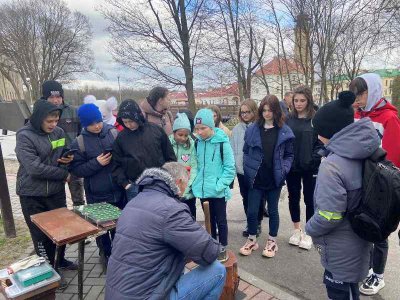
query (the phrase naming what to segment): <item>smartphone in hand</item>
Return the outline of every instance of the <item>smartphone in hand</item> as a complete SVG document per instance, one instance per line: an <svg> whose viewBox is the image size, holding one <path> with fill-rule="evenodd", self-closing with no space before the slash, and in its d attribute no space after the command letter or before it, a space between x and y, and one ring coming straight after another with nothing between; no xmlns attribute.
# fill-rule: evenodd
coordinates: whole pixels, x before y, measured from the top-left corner
<svg viewBox="0 0 400 300"><path fill-rule="evenodd" d="M112 154L112 149L106 149L105 152L104 150L102 154L105 155L110 154L108 153Z"/></svg>
<svg viewBox="0 0 400 300"><path fill-rule="evenodd" d="M76 149L68 149L70 150L66 150L62 153L61 157L66 158L71 155L75 155L73 154L79 150Z"/></svg>

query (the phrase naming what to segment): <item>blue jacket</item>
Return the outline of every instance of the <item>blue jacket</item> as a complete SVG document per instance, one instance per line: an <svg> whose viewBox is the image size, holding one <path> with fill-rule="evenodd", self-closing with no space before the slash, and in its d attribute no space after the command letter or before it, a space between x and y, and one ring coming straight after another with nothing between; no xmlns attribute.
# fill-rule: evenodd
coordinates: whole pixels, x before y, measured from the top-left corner
<svg viewBox="0 0 400 300"><path fill-rule="evenodd" d="M74 155L74 159L70 165L70 171L76 176L84 178L84 183L86 198L88 203L97 203L102 202L117 203L124 200L124 193L123 189L113 182L112 178L113 160L106 166L101 166L97 159L98 156L105 151L113 149L114 137L111 131L114 127L103 122L103 128L100 134L96 134L90 133L84 128L81 133L82 134L85 147L85 151L81 153L76 139L71 143L70 149L79 149Z"/></svg>
<svg viewBox="0 0 400 300"><path fill-rule="evenodd" d="M199 136L197 148L197 159L198 163L197 170L197 175L192 184L192 191L195 197L200 198L224 198L228 201L231 197L231 193L230 186L236 174L235 169L235 163L232 149L227 135L220 128L214 128L215 134L210 138L206 140L202 140ZM223 143L223 162L221 159L222 156L220 151L221 149L220 144Z"/></svg>
<svg viewBox="0 0 400 300"><path fill-rule="evenodd" d="M367 117L346 127L334 135L326 146L326 152L319 168L314 195L314 201L315 213L306 225L306 233L312 237L313 241L320 253L322 266L332 274L335 280L354 283L363 280L366 276L369 268L370 248L370 243L355 235L345 211L352 210L358 206L362 196L362 168L363 160L370 156L380 145L380 141L372 122Z"/></svg>
<svg viewBox="0 0 400 300"><path fill-rule="evenodd" d="M289 172L294 158L293 146L295 137L291 129L285 124L278 131L278 136L274 151L273 160L273 174L276 187L283 187L286 176ZM260 128L258 123L254 123L246 130L245 137L245 142L243 150L244 152L244 175L250 187L253 187L254 182L258 171L262 163L263 157L264 157L260 132Z"/></svg>
<svg viewBox="0 0 400 300"><path fill-rule="evenodd" d="M179 201L179 190L173 179L165 170L151 168L144 171L138 181L140 193L131 201L127 205L119 218L113 243L113 250L108 265L105 294L105 300L152 299L169 299L169 294L184 270L186 261L191 260L200 265L205 266L214 262L217 258L220 250L219 243L212 238L199 223L193 220L187 205Z"/></svg>

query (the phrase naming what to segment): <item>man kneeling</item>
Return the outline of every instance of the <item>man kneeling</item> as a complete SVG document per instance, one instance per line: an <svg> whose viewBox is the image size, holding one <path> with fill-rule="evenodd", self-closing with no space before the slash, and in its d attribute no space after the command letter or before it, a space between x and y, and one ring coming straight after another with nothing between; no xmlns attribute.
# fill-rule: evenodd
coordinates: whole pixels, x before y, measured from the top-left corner
<svg viewBox="0 0 400 300"><path fill-rule="evenodd" d="M220 251L220 245L197 223L193 219L187 206L178 200L186 188L189 177L185 167L179 163L169 161L161 169L153 168L145 170L138 180L139 189L140 193L128 203L119 219L113 244L113 250L109 260L106 284L106 293L105 298L109 300L134 299L219 299L225 282L226 271L224 266L216 260ZM183 275L186 260L192 260L200 266L190 272Z"/></svg>

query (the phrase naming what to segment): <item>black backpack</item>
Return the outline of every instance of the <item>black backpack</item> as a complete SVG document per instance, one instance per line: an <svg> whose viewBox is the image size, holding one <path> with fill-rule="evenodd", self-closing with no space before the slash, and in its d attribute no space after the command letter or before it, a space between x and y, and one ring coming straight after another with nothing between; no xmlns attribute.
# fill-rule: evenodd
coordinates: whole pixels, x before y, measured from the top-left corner
<svg viewBox="0 0 400 300"><path fill-rule="evenodd" d="M400 169L395 166L392 162L386 160L386 151L380 148L364 161L363 169L362 198L358 207L349 213L349 219L354 232L360 237L365 240L376 243L387 239L389 235L397 229L400 219Z"/></svg>
<svg viewBox="0 0 400 300"><path fill-rule="evenodd" d="M220 150L221 160L223 163L224 159L223 143L223 142L218 143L220 144ZM195 147L197 153L198 140L197 137L194 142L195 142ZM232 189L234 188L234 179L229 186L231 190Z"/></svg>

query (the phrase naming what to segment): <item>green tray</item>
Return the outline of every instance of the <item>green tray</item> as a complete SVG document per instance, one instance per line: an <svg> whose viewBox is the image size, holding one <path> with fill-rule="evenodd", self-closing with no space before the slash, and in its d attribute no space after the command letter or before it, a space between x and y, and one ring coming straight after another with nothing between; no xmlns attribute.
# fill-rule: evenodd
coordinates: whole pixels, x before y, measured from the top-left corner
<svg viewBox="0 0 400 300"><path fill-rule="evenodd" d="M42 263L38 266L33 266L27 269L22 270L15 273L15 277L20 283L23 287L27 287L47 279L51 278L53 275L53 269L47 264Z"/></svg>
<svg viewBox="0 0 400 300"><path fill-rule="evenodd" d="M86 219L97 225L100 225L112 221L116 221L120 217L121 213L120 209L108 203L104 203L88 204L89 205L78 206L74 207L74 211L79 214Z"/></svg>

